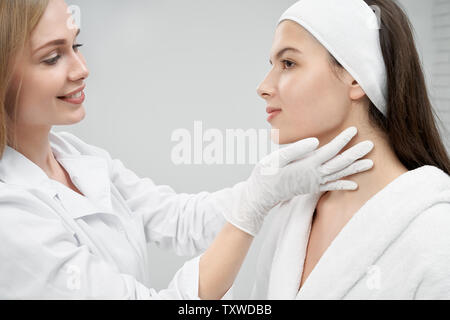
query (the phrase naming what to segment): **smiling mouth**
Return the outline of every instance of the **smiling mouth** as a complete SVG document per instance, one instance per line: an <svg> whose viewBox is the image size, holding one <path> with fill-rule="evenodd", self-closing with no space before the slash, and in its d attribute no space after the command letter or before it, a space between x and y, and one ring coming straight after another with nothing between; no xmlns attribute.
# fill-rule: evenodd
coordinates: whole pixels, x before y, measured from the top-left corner
<svg viewBox="0 0 450 320"><path fill-rule="evenodd" d="M82 97L82 93L84 92L81 91L73 95L65 96L61 96L57 98L61 99L78 99Z"/></svg>
<svg viewBox="0 0 450 320"><path fill-rule="evenodd" d="M63 97L56 97L60 100L66 103L72 104L75 105L81 105L85 100L85 95L83 91L79 91L78 93L71 95Z"/></svg>

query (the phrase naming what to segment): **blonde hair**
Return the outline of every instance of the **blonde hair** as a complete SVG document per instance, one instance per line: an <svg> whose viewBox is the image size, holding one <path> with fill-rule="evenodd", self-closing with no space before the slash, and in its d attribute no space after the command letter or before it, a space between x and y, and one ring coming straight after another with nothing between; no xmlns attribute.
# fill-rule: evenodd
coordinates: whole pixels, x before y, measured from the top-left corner
<svg viewBox="0 0 450 320"><path fill-rule="evenodd" d="M12 77L14 69L14 58L24 49L32 31L35 28L47 7L49 0L0 0L0 159L2 156L7 144L15 144L15 140L8 136L8 124L11 124L15 117L16 107L21 85L20 81L16 92L11 92Z"/></svg>

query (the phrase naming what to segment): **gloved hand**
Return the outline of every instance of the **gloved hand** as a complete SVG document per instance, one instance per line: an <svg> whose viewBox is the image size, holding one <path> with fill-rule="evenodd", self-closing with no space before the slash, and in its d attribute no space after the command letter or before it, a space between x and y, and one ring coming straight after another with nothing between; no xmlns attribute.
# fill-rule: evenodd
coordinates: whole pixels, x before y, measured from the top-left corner
<svg viewBox="0 0 450 320"><path fill-rule="evenodd" d="M326 145L318 149L319 141L315 138L304 139L268 155L257 164L247 181L236 185L234 195L238 200L234 199L233 208L224 213L226 220L240 229L254 236L259 232L265 217L270 210L281 202L288 200L298 195L333 190L355 190L358 186L354 181L338 180L343 177L355 174L373 168L373 163L371 159L358 160L370 152L374 146L371 141L365 141L358 144L338 155L339 151L345 147L357 133L356 127L350 127Z"/></svg>

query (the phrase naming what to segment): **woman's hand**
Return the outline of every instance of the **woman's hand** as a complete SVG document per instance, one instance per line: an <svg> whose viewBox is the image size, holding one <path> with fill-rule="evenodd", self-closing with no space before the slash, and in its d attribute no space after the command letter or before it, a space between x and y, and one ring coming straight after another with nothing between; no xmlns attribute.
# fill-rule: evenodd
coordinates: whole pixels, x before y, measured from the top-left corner
<svg viewBox="0 0 450 320"><path fill-rule="evenodd" d="M238 206L231 212L231 216L226 217L229 222L244 231L254 236L258 233L265 217L270 210L281 202L288 200L298 195L331 190L355 190L358 186L355 182L339 179L373 168L373 163L371 159L358 160L370 152L374 146L371 141L365 141L356 145L339 155L338 154L352 139L358 131L355 127L350 127L326 145L318 149L319 141L315 138L310 138L299 141L285 148L279 150L267 156L257 164L249 178L245 183Z"/></svg>

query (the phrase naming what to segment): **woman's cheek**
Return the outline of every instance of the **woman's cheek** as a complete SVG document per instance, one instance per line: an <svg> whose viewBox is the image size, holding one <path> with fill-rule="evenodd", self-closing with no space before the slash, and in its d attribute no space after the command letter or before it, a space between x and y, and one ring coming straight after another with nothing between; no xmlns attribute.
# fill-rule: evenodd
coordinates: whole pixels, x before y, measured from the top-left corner
<svg viewBox="0 0 450 320"><path fill-rule="evenodd" d="M326 77L321 77L317 71L308 77L305 72L305 77L292 77L291 81L286 81L283 85L283 101L286 113L284 130L286 134L285 136L290 136L294 141L300 139L313 136L319 136L326 132L339 126L345 118L344 110L340 96L335 92L336 90Z"/></svg>
<svg viewBox="0 0 450 320"><path fill-rule="evenodd" d="M303 123L306 121L314 120L317 116L316 114L321 112L320 107L321 94L314 82L314 78L300 75L292 76L290 80L285 82L283 90L284 94L283 102L286 104L286 108L296 122L300 121Z"/></svg>
<svg viewBox="0 0 450 320"><path fill-rule="evenodd" d="M35 85L40 89L40 95L43 100L52 100L58 96L65 93L60 91L64 89L65 73L61 70L59 70L64 68L56 66L52 69L41 72L36 76L36 80L41 79L40 83ZM42 79L46 79L46 81L42 81Z"/></svg>
<svg viewBox="0 0 450 320"><path fill-rule="evenodd" d="M53 107L52 109L54 99L57 95L56 89L61 86L56 85L57 79L55 79L55 75L41 72L31 72L26 79L23 79L23 81L20 93L18 109L18 118L25 123L34 123L39 121L48 116L49 112L54 112Z"/></svg>

